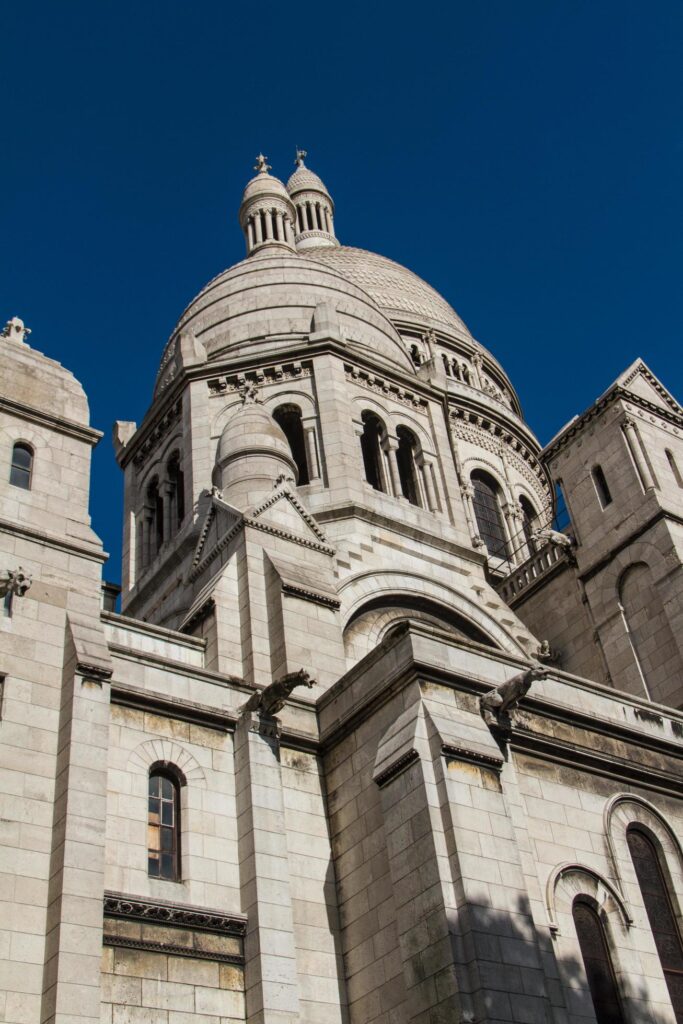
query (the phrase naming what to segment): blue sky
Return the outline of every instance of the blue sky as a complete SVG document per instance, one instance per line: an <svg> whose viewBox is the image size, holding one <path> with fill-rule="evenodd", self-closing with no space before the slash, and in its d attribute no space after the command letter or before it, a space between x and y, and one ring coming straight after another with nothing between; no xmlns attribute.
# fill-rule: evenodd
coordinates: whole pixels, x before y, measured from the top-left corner
<svg viewBox="0 0 683 1024"><path fill-rule="evenodd" d="M221 2L25 2L0 12L2 125L0 160L0 321L19 314L33 330L30 343L73 370L89 394L93 425L106 433L95 453L91 512L111 558L104 575L119 580L122 480L113 458L109 432L114 419L141 420L148 405L161 351L183 307L210 278L245 254L236 211L256 153L262 150L282 178L292 170L295 143L303 146L335 198L337 232L344 243L372 249L406 264L440 290L507 370L520 395L529 425L545 443L570 416L586 407L639 354L679 398L683 397L680 334L683 201L683 5L679 2L502 0L438 3L236 4Z"/></svg>

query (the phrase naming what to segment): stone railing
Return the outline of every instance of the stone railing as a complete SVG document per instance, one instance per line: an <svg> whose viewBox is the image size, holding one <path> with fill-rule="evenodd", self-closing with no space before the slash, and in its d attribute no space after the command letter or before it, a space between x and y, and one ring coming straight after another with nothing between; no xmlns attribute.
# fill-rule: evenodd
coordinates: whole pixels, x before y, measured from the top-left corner
<svg viewBox="0 0 683 1024"><path fill-rule="evenodd" d="M509 573L496 587L498 594L508 605L512 605L526 592L533 586L546 577L561 563L568 563L567 549L554 544L548 543L533 554Z"/></svg>

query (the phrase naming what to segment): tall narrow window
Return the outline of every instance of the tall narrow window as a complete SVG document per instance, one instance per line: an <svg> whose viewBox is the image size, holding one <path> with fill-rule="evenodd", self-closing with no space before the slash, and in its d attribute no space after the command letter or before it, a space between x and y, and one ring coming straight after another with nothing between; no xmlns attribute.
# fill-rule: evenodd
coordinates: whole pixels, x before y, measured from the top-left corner
<svg viewBox="0 0 683 1024"><path fill-rule="evenodd" d="M310 481L301 411L297 405L291 404L284 404L273 411L273 417L282 429L286 436L297 468L297 484L306 486Z"/></svg>
<svg viewBox="0 0 683 1024"><path fill-rule="evenodd" d="M489 554L501 558L507 558L507 550L505 534L500 508L499 497L499 489L492 477L481 471L474 471L471 476L474 492L472 501L479 533Z"/></svg>
<svg viewBox="0 0 683 1024"><path fill-rule="evenodd" d="M672 452L668 448L665 451L670 468L678 486L678 487L683 488L683 477L682 477L675 458Z"/></svg>
<svg viewBox="0 0 683 1024"><path fill-rule="evenodd" d="M574 902L572 912L589 988L595 1012L597 1024L625 1024L615 975L603 927L598 914L590 903L578 897Z"/></svg>
<svg viewBox="0 0 683 1024"><path fill-rule="evenodd" d="M382 454L380 442L384 432L383 424L374 413L367 411L362 413L363 431L360 440L366 480L375 490L386 491L382 466Z"/></svg>
<svg viewBox="0 0 683 1024"><path fill-rule="evenodd" d="M417 440L412 432L404 426L397 427L398 447L396 454L401 490L405 498L413 505L421 505L415 458L417 447Z"/></svg>
<svg viewBox="0 0 683 1024"><path fill-rule="evenodd" d="M627 840L656 946L678 1024L683 1024L683 947L674 909L662 869L660 858L653 842L639 829L631 826L627 832Z"/></svg>
<svg viewBox="0 0 683 1024"><path fill-rule="evenodd" d="M148 561L152 560L158 552L163 542L163 499L160 492L158 480L155 478L150 484L147 490L147 512L149 533L148 538Z"/></svg>
<svg viewBox="0 0 683 1024"><path fill-rule="evenodd" d="M148 875L152 877L175 881L180 880L180 831L179 808L179 784L166 772L152 770L149 777L148 816Z"/></svg>
<svg viewBox="0 0 683 1024"><path fill-rule="evenodd" d="M612 501L611 493L604 473L600 465L595 465L592 470L592 476L601 506L604 510Z"/></svg>
<svg viewBox="0 0 683 1024"><path fill-rule="evenodd" d="M530 501L524 495L520 495L519 502L522 512L522 531L530 553L533 553L536 549L535 541L532 536L534 529L534 525L536 518L536 512Z"/></svg>
<svg viewBox="0 0 683 1024"><path fill-rule="evenodd" d="M178 530L183 522L185 515L184 492L184 474L181 467L179 452L174 452L169 461L167 467L167 473L169 481L171 484L170 494L172 530Z"/></svg>
<svg viewBox="0 0 683 1024"><path fill-rule="evenodd" d="M11 485L29 490L31 487L31 482L33 462L33 450L28 444L21 442L16 442L13 447L9 481Z"/></svg>

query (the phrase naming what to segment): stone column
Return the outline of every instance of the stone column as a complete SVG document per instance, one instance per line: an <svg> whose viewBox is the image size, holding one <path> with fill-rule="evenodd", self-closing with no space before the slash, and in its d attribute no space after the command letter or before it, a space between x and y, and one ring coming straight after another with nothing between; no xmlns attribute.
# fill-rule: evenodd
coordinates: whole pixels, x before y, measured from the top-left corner
<svg viewBox="0 0 683 1024"><path fill-rule="evenodd" d="M483 542L480 536L473 505L474 489L472 483L466 483L461 485L461 491L466 519L472 541L475 547L481 547Z"/></svg>
<svg viewBox="0 0 683 1024"><path fill-rule="evenodd" d="M260 211L257 211L254 217L254 223L256 238L256 244L260 244L263 240L262 225L261 215Z"/></svg>
<svg viewBox="0 0 683 1024"><path fill-rule="evenodd" d="M247 226L248 248L250 252L253 249L254 245L254 223L253 218L250 217L247 222Z"/></svg>
<svg viewBox="0 0 683 1024"><path fill-rule="evenodd" d="M283 213L277 209L276 213L277 233L278 240L283 241L285 240L284 222Z"/></svg>
<svg viewBox="0 0 683 1024"><path fill-rule="evenodd" d="M304 432L309 478L312 481L320 479L320 470L317 450L315 422L311 423L304 422Z"/></svg>
<svg viewBox="0 0 683 1024"><path fill-rule="evenodd" d="M472 365L472 371L473 383L478 389L483 390L482 383L482 355L476 351L472 355L471 359Z"/></svg>
<svg viewBox="0 0 683 1024"><path fill-rule="evenodd" d="M628 447L634 462L644 490L646 491L655 489L657 485L643 451L639 434L635 420L631 416L626 416L623 421L622 428L626 441Z"/></svg>
<svg viewBox="0 0 683 1024"><path fill-rule="evenodd" d="M142 564L144 568L149 565L152 559L152 535L153 511L149 506L145 506L143 510L143 524L142 547Z"/></svg>
<svg viewBox="0 0 683 1024"><path fill-rule="evenodd" d="M403 495L400 483L400 477L396 453L398 448L398 440L393 437L387 437L383 443L383 448L387 456L388 464L393 496L401 499Z"/></svg>
<svg viewBox="0 0 683 1024"><path fill-rule="evenodd" d="M242 910L249 918L245 944L246 1024L298 1024L300 1017L294 935L280 760L280 724L273 716L245 713L238 721L235 736L235 755L238 846Z"/></svg>
<svg viewBox="0 0 683 1024"><path fill-rule="evenodd" d="M270 241L273 237L272 210L265 210L265 217L266 239Z"/></svg>
<svg viewBox="0 0 683 1024"><path fill-rule="evenodd" d="M421 465L420 468L422 472L428 507L431 512L438 512L438 504L436 497L432 473L433 467L432 461L422 455Z"/></svg>

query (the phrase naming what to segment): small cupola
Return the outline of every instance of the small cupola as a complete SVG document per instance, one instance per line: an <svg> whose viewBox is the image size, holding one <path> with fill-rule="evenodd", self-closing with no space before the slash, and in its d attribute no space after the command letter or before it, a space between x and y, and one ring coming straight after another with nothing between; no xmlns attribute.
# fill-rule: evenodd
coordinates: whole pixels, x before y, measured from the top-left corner
<svg viewBox="0 0 683 1024"><path fill-rule="evenodd" d="M267 163L267 158L259 154L255 167L257 174L248 183L244 192L239 213L240 224L246 239L248 256L272 248L284 248L290 251L295 251L295 210L283 182L269 174L271 168Z"/></svg>
<svg viewBox="0 0 683 1024"><path fill-rule="evenodd" d="M320 178L305 165L304 160L307 154L305 150L296 149L296 169L287 183L287 191L296 209L296 231L295 244L298 251L323 247L335 247L339 245L335 235L334 222L334 204L326 187Z"/></svg>

